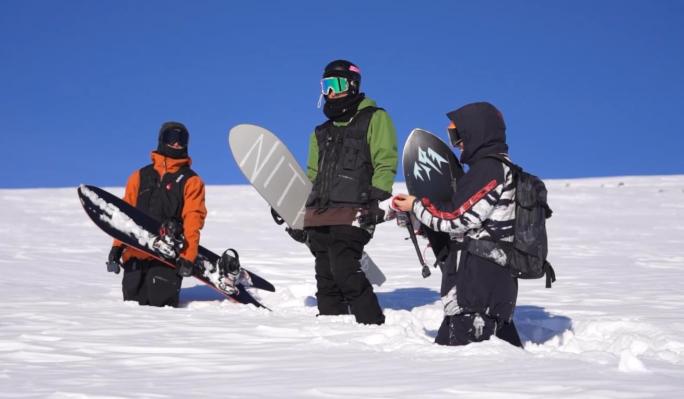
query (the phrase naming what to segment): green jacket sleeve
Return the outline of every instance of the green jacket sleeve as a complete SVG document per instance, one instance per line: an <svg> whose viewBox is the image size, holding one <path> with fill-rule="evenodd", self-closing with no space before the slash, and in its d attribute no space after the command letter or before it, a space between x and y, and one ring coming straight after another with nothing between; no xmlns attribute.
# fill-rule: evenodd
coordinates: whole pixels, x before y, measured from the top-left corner
<svg viewBox="0 0 684 399"><path fill-rule="evenodd" d="M317 176L318 168L318 146L315 134L315 132L311 134L310 140L308 156L307 167L307 175L310 181L313 182Z"/></svg>
<svg viewBox="0 0 684 399"><path fill-rule="evenodd" d="M370 148L372 164L374 171L371 184L376 188L391 194L394 181L396 175L398 155L396 130L388 114L383 110L378 110L373 115L369 127L369 131L367 137Z"/></svg>

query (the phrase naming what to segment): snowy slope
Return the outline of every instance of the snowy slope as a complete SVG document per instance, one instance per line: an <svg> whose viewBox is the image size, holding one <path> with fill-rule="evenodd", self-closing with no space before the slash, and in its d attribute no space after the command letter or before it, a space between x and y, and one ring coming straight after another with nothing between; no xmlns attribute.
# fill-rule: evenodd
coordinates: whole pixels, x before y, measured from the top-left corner
<svg viewBox="0 0 684 399"><path fill-rule="evenodd" d="M0 398L39 397L57 398L103 397L215 397L414 398L418 397L537 398L681 397L684 387L684 176L610 178L549 181L550 203L556 214L550 221L550 257L559 278L553 289L547 290L541 280L521 281L516 321L526 342L524 352L498 340L457 348L432 345L442 314L438 296L439 272L423 280L414 252L403 231L392 224L381 225L367 250L389 278L378 292L388 320L385 326L359 326L350 316L316 318L313 258L271 221L267 206L250 186L207 187L207 204L210 211L201 243L217 252L229 246L239 248L243 264L276 284L277 293L256 292L274 312L230 303L193 279L184 281L181 309L140 307L120 300L120 277L107 273L104 264L111 241L89 221L79 205L75 189L0 190Z"/></svg>

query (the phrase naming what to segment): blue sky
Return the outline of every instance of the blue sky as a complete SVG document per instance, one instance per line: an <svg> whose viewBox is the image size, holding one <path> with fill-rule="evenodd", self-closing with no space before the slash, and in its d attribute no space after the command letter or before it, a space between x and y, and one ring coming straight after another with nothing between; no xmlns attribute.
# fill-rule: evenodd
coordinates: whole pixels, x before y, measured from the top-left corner
<svg viewBox="0 0 684 399"><path fill-rule="evenodd" d="M191 132L190 151L195 168L208 184L245 184L227 147L227 131L237 123L257 123L277 133L304 164L310 131L325 119L317 106L321 70L328 61L342 57L359 64L363 73L362 89L388 111L395 123L401 148L412 127L422 127L445 138L446 112L469 102L487 100L500 107L506 119L512 159L543 178L669 174L684 174L682 113L684 106L684 2L678 1L359 1L333 2L311 1L63 1L7 0L0 2L0 135L6 172L0 187L67 187L82 183L121 187L129 174L149 161L149 152L156 147L157 130L164 120L180 120Z"/></svg>

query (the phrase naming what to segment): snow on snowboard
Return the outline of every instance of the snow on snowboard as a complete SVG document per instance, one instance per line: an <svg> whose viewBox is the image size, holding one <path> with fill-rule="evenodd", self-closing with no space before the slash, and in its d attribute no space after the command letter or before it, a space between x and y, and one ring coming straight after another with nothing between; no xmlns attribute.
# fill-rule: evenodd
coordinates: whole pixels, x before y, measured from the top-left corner
<svg viewBox="0 0 684 399"><path fill-rule="evenodd" d="M231 128L228 139L229 146L238 166L248 180L257 191L292 229L302 229L306 202L312 188L312 184L292 154L280 139L270 131L257 125L241 124ZM370 282L375 285L380 286L386 281L385 275L364 251L360 261L362 270Z"/></svg>
<svg viewBox="0 0 684 399"><path fill-rule="evenodd" d="M161 223L112 194L95 186L81 185L78 189L78 195L84 209L92 221L107 234L129 246L137 249L154 257L170 267L175 268L176 249L159 236ZM275 287L263 278L241 267L235 287L237 292L230 285L226 284L226 277L227 271L219 267L220 256L200 246L192 275L212 288L235 302L266 308L247 291L246 287L255 288L275 292Z"/></svg>

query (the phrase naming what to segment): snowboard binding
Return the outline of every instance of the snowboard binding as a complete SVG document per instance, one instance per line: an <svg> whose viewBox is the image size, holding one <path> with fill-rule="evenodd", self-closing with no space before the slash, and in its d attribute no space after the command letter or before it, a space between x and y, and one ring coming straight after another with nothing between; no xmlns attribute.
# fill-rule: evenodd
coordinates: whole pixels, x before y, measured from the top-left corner
<svg viewBox="0 0 684 399"><path fill-rule="evenodd" d="M164 256L171 259L176 258L186 246L185 238L183 232L183 226L180 220L174 218L163 221L159 229L159 234L154 244L154 248Z"/></svg>
<svg viewBox="0 0 684 399"><path fill-rule="evenodd" d="M231 288L237 292L236 284L242 271L239 260L239 256L236 250L230 248L224 251L217 263L217 266L223 278L219 281L219 288L227 291L231 289Z"/></svg>

